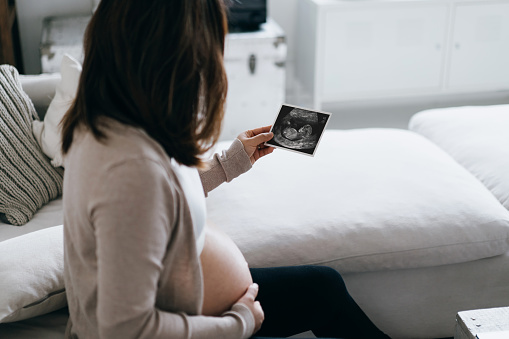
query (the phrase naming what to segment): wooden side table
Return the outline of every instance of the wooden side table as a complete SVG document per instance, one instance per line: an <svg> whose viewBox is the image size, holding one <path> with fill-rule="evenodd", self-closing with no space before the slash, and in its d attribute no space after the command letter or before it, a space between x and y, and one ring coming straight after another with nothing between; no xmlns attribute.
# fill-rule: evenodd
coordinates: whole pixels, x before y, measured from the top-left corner
<svg viewBox="0 0 509 339"><path fill-rule="evenodd" d="M502 307L500 308L481 309L459 312L456 317L456 326L454 339L505 339L509 338L509 307Z"/></svg>
<svg viewBox="0 0 509 339"><path fill-rule="evenodd" d="M23 73L23 66L18 26L16 11L15 0L0 0L0 64L10 64L16 67L20 73Z"/></svg>

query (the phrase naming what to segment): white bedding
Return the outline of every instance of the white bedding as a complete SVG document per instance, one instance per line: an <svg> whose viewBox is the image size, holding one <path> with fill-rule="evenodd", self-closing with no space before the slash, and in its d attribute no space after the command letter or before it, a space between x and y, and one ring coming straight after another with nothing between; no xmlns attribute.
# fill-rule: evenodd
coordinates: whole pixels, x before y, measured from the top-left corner
<svg viewBox="0 0 509 339"><path fill-rule="evenodd" d="M251 267L312 264L326 264L346 273L427 267L465 262L502 254L509 250L509 213L475 177L430 141L413 132L391 129L367 129L347 131L326 131L314 159L280 149L260 160L251 171L211 192L207 200L209 221L224 229L236 241Z"/></svg>

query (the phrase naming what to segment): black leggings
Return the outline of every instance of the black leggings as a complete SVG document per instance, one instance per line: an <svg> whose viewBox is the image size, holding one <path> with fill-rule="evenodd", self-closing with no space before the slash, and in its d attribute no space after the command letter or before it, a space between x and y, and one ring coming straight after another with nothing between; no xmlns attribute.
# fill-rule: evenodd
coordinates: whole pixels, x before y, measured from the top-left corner
<svg viewBox="0 0 509 339"><path fill-rule="evenodd" d="M256 338L267 337L286 337L311 330L317 337L340 338L367 338L372 339L389 338L375 326L359 307L351 297L348 292L342 278L338 272L331 268L318 266L297 266L295 267L256 268L251 269L252 280L259 285L258 297L265 314L265 319L260 330L255 334Z"/></svg>

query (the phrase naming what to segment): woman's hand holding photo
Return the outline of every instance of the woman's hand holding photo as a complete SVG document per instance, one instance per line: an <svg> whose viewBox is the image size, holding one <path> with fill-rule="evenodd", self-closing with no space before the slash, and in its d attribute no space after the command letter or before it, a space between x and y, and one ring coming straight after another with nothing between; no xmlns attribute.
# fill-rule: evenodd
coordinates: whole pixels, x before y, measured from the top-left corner
<svg viewBox="0 0 509 339"><path fill-rule="evenodd" d="M273 134L274 133L270 132L271 126L266 126L255 129L246 131L240 134L238 138L242 143L246 152L250 158L252 165L260 158L273 152L274 148L263 144L273 138Z"/></svg>

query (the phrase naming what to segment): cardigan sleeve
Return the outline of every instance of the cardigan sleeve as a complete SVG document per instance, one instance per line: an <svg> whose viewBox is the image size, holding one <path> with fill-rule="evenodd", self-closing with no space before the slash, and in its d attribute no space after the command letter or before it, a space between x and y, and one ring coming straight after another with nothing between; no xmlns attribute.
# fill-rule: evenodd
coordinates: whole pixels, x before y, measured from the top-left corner
<svg viewBox="0 0 509 339"><path fill-rule="evenodd" d="M122 338L153 339L166 338L185 339L220 338L230 339L248 338L254 330L254 317L245 305L238 305L228 312L219 317L213 317L164 311L156 307L156 295L168 244L173 242L175 223L181 222L182 217L179 213L179 198L164 167L155 161L143 160L129 160L109 169L108 173L101 178L99 189L90 205L90 215L96 240L97 272L97 324L100 338Z"/></svg>
<svg viewBox="0 0 509 339"><path fill-rule="evenodd" d="M200 176L205 194L206 195L221 184L225 182L230 182L235 178L251 169L252 165L249 157L246 152L242 143L239 139L235 139L229 149L221 152L221 154L217 153L208 161L205 169L200 171Z"/></svg>

